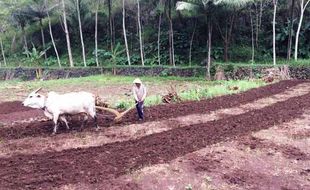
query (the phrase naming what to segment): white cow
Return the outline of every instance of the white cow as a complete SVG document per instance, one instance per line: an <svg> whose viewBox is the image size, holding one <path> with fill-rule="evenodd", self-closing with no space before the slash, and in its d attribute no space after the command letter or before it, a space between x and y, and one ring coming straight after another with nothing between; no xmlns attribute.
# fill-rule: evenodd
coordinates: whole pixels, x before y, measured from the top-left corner
<svg viewBox="0 0 310 190"><path fill-rule="evenodd" d="M40 88L27 95L29 96L24 100L23 105L29 107L43 110L45 115L49 118L52 119L55 125L54 126L53 135L57 132L58 123L58 119L62 120L66 125L69 130L68 123L64 115L70 115L82 113L90 115L94 119L95 123L95 126L98 130L96 111L95 101L95 97L93 94L86 92L75 92L63 94L58 94L55 92L49 92L46 98L44 95L37 93L42 89ZM84 120L82 126L83 127L88 117L84 117Z"/></svg>

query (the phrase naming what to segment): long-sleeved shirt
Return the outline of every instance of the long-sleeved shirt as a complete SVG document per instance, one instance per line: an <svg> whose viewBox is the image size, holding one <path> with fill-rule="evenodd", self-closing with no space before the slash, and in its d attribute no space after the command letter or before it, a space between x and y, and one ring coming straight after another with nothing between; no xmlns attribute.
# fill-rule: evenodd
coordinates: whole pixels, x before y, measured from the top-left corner
<svg viewBox="0 0 310 190"><path fill-rule="evenodd" d="M135 85L133 87L133 89L132 89L135 100L139 102L140 101L144 101L146 97L147 92L146 88L142 83L139 88Z"/></svg>

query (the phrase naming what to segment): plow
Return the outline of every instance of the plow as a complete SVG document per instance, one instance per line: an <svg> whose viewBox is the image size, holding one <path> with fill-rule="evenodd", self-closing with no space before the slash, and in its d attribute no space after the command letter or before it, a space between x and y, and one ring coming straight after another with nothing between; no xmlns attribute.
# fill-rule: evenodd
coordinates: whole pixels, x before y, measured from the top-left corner
<svg viewBox="0 0 310 190"><path fill-rule="evenodd" d="M97 109L101 111L106 111L115 115L114 121L118 122L121 121L122 118L133 109L135 109L133 108L137 105L136 104L126 110L122 112L119 112L118 110L106 107L98 106L96 106L96 110Z"/></svg>

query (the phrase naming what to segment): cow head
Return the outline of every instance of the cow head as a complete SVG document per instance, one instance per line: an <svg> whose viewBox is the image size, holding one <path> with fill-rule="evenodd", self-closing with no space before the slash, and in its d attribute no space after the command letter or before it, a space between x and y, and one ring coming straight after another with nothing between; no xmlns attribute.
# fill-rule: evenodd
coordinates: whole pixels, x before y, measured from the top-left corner
<svg viewBox="0 0 310 190"><path fill-rule="evenodd" d="M27 98L26 98L22 104L23 104L23 106L39 109L44 108L45 104L45 96L42 95L38 93L42 88L40 88L30 93Z"/></svg>

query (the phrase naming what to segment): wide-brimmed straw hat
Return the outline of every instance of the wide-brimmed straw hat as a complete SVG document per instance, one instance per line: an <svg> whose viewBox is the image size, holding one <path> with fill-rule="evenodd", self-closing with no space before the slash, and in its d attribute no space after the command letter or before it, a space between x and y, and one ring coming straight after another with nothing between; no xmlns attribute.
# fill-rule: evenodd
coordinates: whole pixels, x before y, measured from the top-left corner
<svg viewBox="0 0 310 190"><path fill-rule="evenodd" d="M135 84L142 84L142 81L138 78L137 78L132 82Z"/></svg>

